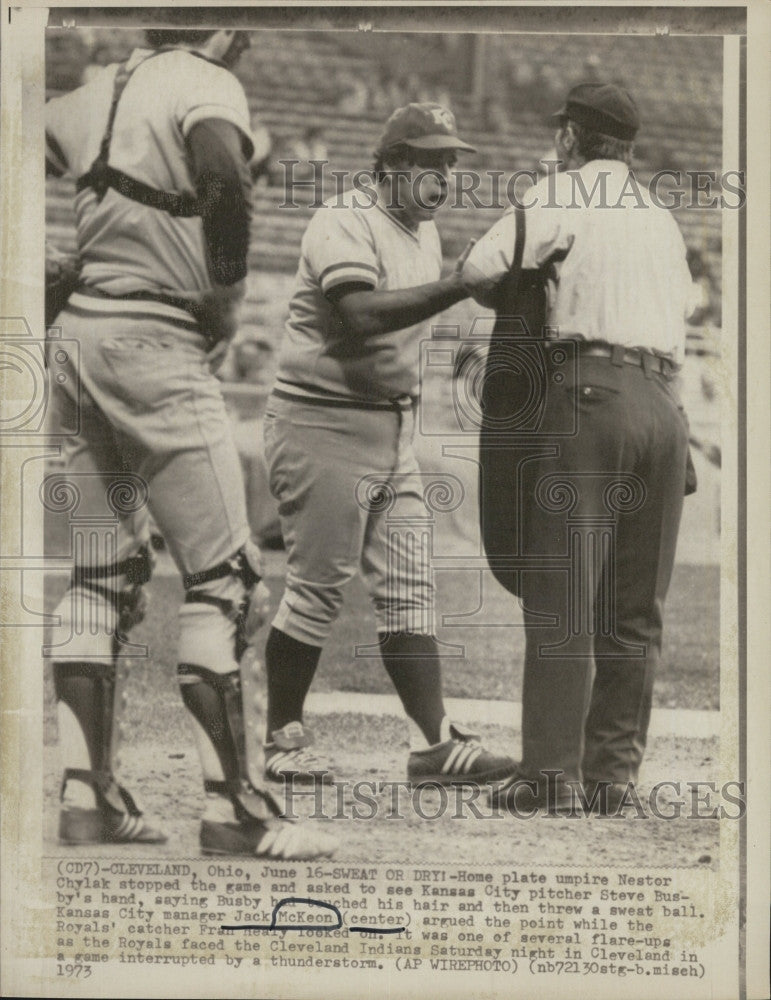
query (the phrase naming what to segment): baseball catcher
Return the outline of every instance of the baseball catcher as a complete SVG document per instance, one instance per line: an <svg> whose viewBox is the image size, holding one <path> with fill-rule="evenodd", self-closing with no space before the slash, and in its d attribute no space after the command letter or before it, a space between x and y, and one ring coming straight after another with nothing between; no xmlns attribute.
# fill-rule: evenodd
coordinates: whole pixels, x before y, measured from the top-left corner
<svg viewBox="0 0 771 1000"><path fill-rule="evenodd" d="M56 611L71 639L52 662L64 765L59 833L64 843L161 843L165 834L143 816L134 796L117 780L115 762L123 705L119 681L127 631L142 615L142 590L151 574L146 508L122 511L117 531L103 516L106 501L127 473L146 487L149 507L183 579L186 595L180 611L179 684L197 739L206 800L199 841L204 852L307 859L330 853L334 844L325 833L284 820L272 796L251 782L248 768L241 673L244 656L265 611L259 552L249 537L240 464L212 362L236 330L246 271L250 221L249 116L245 93L230 70L249 41L246 34L229 30L147 31L148 48L135 50L126 63L109 66L84 85L47 106L47 160L50 171L75 176L80 277L56 323L80 343L81 367L68 366L63 382L51 379L51 413L58 434L66 434L64 452L72 485L80 493L79 514L93 521L92 544L76 552L71 583Z"/></svg>

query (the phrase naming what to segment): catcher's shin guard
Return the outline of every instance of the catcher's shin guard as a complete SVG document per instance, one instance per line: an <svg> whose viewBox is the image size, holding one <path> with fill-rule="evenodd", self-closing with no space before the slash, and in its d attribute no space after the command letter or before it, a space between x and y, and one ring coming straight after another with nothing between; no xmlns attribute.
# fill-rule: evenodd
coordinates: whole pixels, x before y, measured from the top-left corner
<svg viewBox="0 0 771 1000"><path fill-rule="evenodd" d="M93 779L82 776L88 772L83 768L66 768L63 781L71 777L105 788L107 776L111 776L114 764L113 749L116 742L116 669L114 664L82 662L56 662L53 666L54 683L57 700L68 708L75 717L85 740ZM117 808L119 804L116 798L113 803Z"/></svg>
<svg viewBox="0 0 771 1000"><path fill-rule="evenodd" d="M85 662L58 662L53 665L55 691L60 707L70 712L82 734L88 758L87 767L65 767L62 780L61 796L64 800L68 781L79 781L90 787L95 797L96 808L63 808L60 814L59 836L63 842L72 844L115 843L160 843L166 840L165 835L144 823L142 812L132 795L117 782L114 774L121 715L125 700L124 684L126 676L125 669L116 670L115 665Z"/></svg>
<svg viewBox="0 0 771 1000"><path fill-rule="evenodd" d="M207 668L191 664L178 664L178 674L183 702L213 749L219 766L216 770L207 761L205 752L201 754L204 771L204 784L206 791L227 797L232 802L238 822L247 822L253 819L262 820L281 815L281 809L268 793L254 787L249 772L243 698L240 671L219 674Z"/></svg>
<svg viewBox="0 0 771 1000"><path fill-rule="evenodd" d="M144 617L143 585L151 578L152 565L149 547L142 545L135 554L120 561L96 565L76 565L60 608L71 627L75 642L84 641L83 655L93 654L94 659L53 661L53 675L60 719L60 740L65 757L61 796L65 805L60 816L60 838L67 843L137 842L150 843L164 842L165 836L145 824L135 800L116 780L117 754L121 739L127 667L119 654L128 631ZM65 801L69 781L79 781L92 789L96 808L73 807ZM84 604L90 606L89 621L81 616ZM106 627L103 635L92 635L102 626ZM87 645L93 638L96 642L92 648Z"/></svg>
<svg viewBox="0 0 771 1000"><path fill-rule="evenodd" d="M250 652L250 644L264 614L262 593L267 593L258 571L260 553L256 546L248 542L230 558L212 568L184 577L186 596L181 612L180 660L178 674L184 702L194 720L206 791L229 797L238 817L265 815L275 813L273 800L253 789L250 773L258 774L262 771L261 749L258 733L264 720L264 712L254 681L258 666Z"/></svg>
<svg viewBox="0 0 771 1000"><path fill-rule="evenodd" d="M298 823L284 815L280 806L268 792L253 785L248 774L241 684L238 670L223 675L196 665L180 664L178 669L183 699L199 730L199 746L202 734L216 754L217 779L212 776L215 770L205 751L201 753L205 779L205 789L214 800L229 801L233 811L229 818L221 815L202 819L199 837L203 854L258 857L280 860L309 860L332 855L337 841L316 824Z"/></svg>

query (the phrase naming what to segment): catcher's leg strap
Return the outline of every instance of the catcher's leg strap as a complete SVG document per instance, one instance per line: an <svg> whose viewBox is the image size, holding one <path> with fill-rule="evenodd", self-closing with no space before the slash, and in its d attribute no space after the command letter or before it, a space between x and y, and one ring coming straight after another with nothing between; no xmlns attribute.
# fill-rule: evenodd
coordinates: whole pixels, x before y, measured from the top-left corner
<svg viewBox="0 0 771 1000"><path fill-rule="evenodd" d="M132 795L123 786L119 785L111 771L103 771L74 768L65 768L63 775L60 794L63 798L65 788L68 780L79 780L89 785L96 795L99 806L103 809L107 807L118 813L126 813L137 817L143 814Z"/></svg>
<svg viewBox="0 0 771 1000"><path fill-rule="evenodd" d="M120 576L125 576L129 584L142 584L148 582L153 571L148 544L143 544L136 553L122 560L100 565L77 566L73 572L73 583L80 583L89 582L95 579Z"/></svg>
<svg viewBox="0 0 771 1000"><path fill-rule="evenodd" d="M254 564L255 556L247 550L247 546L243 546L232 556L210 569L196 573L186 575L183 579L184 588L188 591L195 592L194 589L202 584L232 575L241 578L245 586L248 590L261 579L261 575Z"/></svg>
<svg viewBox="0 0 771 1000"><path fill-rule="evenodd" d="M248 645L247 623L253 591L262 578L258 568L260 552L255 545L244 545L232 557L207 570L185 576L182 581L186 591L185 604L202 603L216 607L235 624L235 660L240 661ZM242 584L243 592L240 602L214 595L201 588L215 581L221 580L232 576Z"/></svg>
<svg viewBox="0 0 771 1000"><path fill-rule="evenodd" d="M217 754L225 781L205 780L206 791L228 796L232 802L239 820L264 819L266 811L275 816L282 815L282 810L269 793L253 786L248 773L243 701L240 674L237 670L223 675L194 664L180 663L177 669L183 701L188 710L206 734Z"/></svg>
<svg viewBox="0 0 771 1000"><path fill-rule="evenodd" d="M113 607L118 617L117 632L123 636L131 627L143 621L145 608L142 593L143 585L149 582L152 575L153 563L149 545L143 544L136 553L122 560L97 566L78 566L74 569L69 588L80 587L90 590L98 595ZM125 581L122 586L117 583L121 578ZM97 581L111 580L110 584Z"/></svg>

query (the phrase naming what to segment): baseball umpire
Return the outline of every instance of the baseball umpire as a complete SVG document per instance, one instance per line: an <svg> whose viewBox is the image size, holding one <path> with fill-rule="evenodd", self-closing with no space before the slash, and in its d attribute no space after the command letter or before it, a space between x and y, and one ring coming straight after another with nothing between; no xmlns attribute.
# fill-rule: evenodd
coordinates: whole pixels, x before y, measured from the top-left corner
<svg viewBox="0 0 771 1000"><path fill-rule="evenodd" d="M186 595L180 611L179 680L199 748L206 798L199 839L204 852L307 859L330 853L334 843L323 832L283 819L274 798L249 782L240 670L243 655L265 613L266 588L260 581L260 553L249 537L240 465L212 362L235 332L246 271L250 221L249 116L245 93L230 70L248 43L248 35L230 30L149 30L148 49L136 49L126 63L107 67L87 84L47 106L47 158L49 170L77 178L76 210L81 282L57 320L67 336L80 342L80 369L71 365L63 384L51 379L51 413L57 434L72 429L63 449L70 477L80 494L79 516L92 517L97 534L106 496L126 472L146 482L150 509L183 576ZM116 781L114 762L122 703L116 688L116 663L127 628L142 616L141 588L150 577L145 510L121 519L115 552L103 538L95 554L76 552L73 576L56 613L73 634L66 657L52 662L64 767L59 834L68 844L163 842L166 836L144 818L132 795ZM117 629L89 629L76 620L86 607L91 621L118 621Z"/></svg>
<svg viewBox="0 0 771 1000"><path fill-rule="evenodd" d="M476 245L463 266L463 280L478 303L497 306L496 290L514 265L529 273L540 268L548 275L547 326L540 350L545 388L537 431L511 468L507 487L481 503L505 509L519 528L520 569L516 591L522 599L526 637L522 706L522 760L516 773L493 797L511 809L545 806L558 811L572 808L574 783L583 781L590 808L612 812L629 798L645 750L654 676L661 652L663 607L671 577L684 495L688 438L686 418L678 398L677 373L683 360L690 285L685 246L674 218L637 185L629 166L640 117L633 97L616 85L588 84L574 87L558 114L557 148L564 171L531 187L520 209L507 212Z"/></svg>
<svg viewBox="0 0 771 1000"><path fill-rule="evenodd" d="M427 564L411 546L387 531L385 511L375 496L362 500L360 485L373 477L393 496L400 519L413 523L425 515L419 471L412 445L419 380L419 344L425 320L467 296L457 271L442 280L440 241L432 216L446 197L449 172L459 150L473 149L458 137L453 113L433 103L414 103L395 111L388 121L376 152L375 188L366 193L355 188L317 210L306 231L276 381L266 412L265 439L271 489L277 499L288 556L286 588L267 640L268 719L265 774L272 780L314 781L318 772L332 776L311 748L311 732L303 725L303 706L325 642L341 608L344 585L360 571L375 609L380 654L412 725L413 742L407 769L411 781L480 782L502 779L515 767L509 758L488 752L471 732L447 719L442 697L440 659L433 629L434 591Z"/></svg>

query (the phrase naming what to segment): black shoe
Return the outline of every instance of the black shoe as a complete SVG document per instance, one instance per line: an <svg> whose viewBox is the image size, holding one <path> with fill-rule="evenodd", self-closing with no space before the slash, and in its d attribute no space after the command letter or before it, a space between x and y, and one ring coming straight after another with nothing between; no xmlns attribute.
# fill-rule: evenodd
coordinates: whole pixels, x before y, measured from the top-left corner
<svg viewBox="0 0 771 1000"><path fill-rule="evenodd" d="M580 803L572 782L560 779L561 772L554 770L541 771L539 778L533 778L523 773L519 766L515 773L505 781L492 789L490 802L492 807L501 807L522 818L527 818L535 810L545 811L552 815L580 815Z"/></svg>
<svg viewBox="0 0 771 1000"><path fill-rule="evenodd" d="M635 805L638 800L634 784L617 782L606 780L587 779L582 783L588 811L600 817L611 817L622 814L626 806Z"/></svg>

